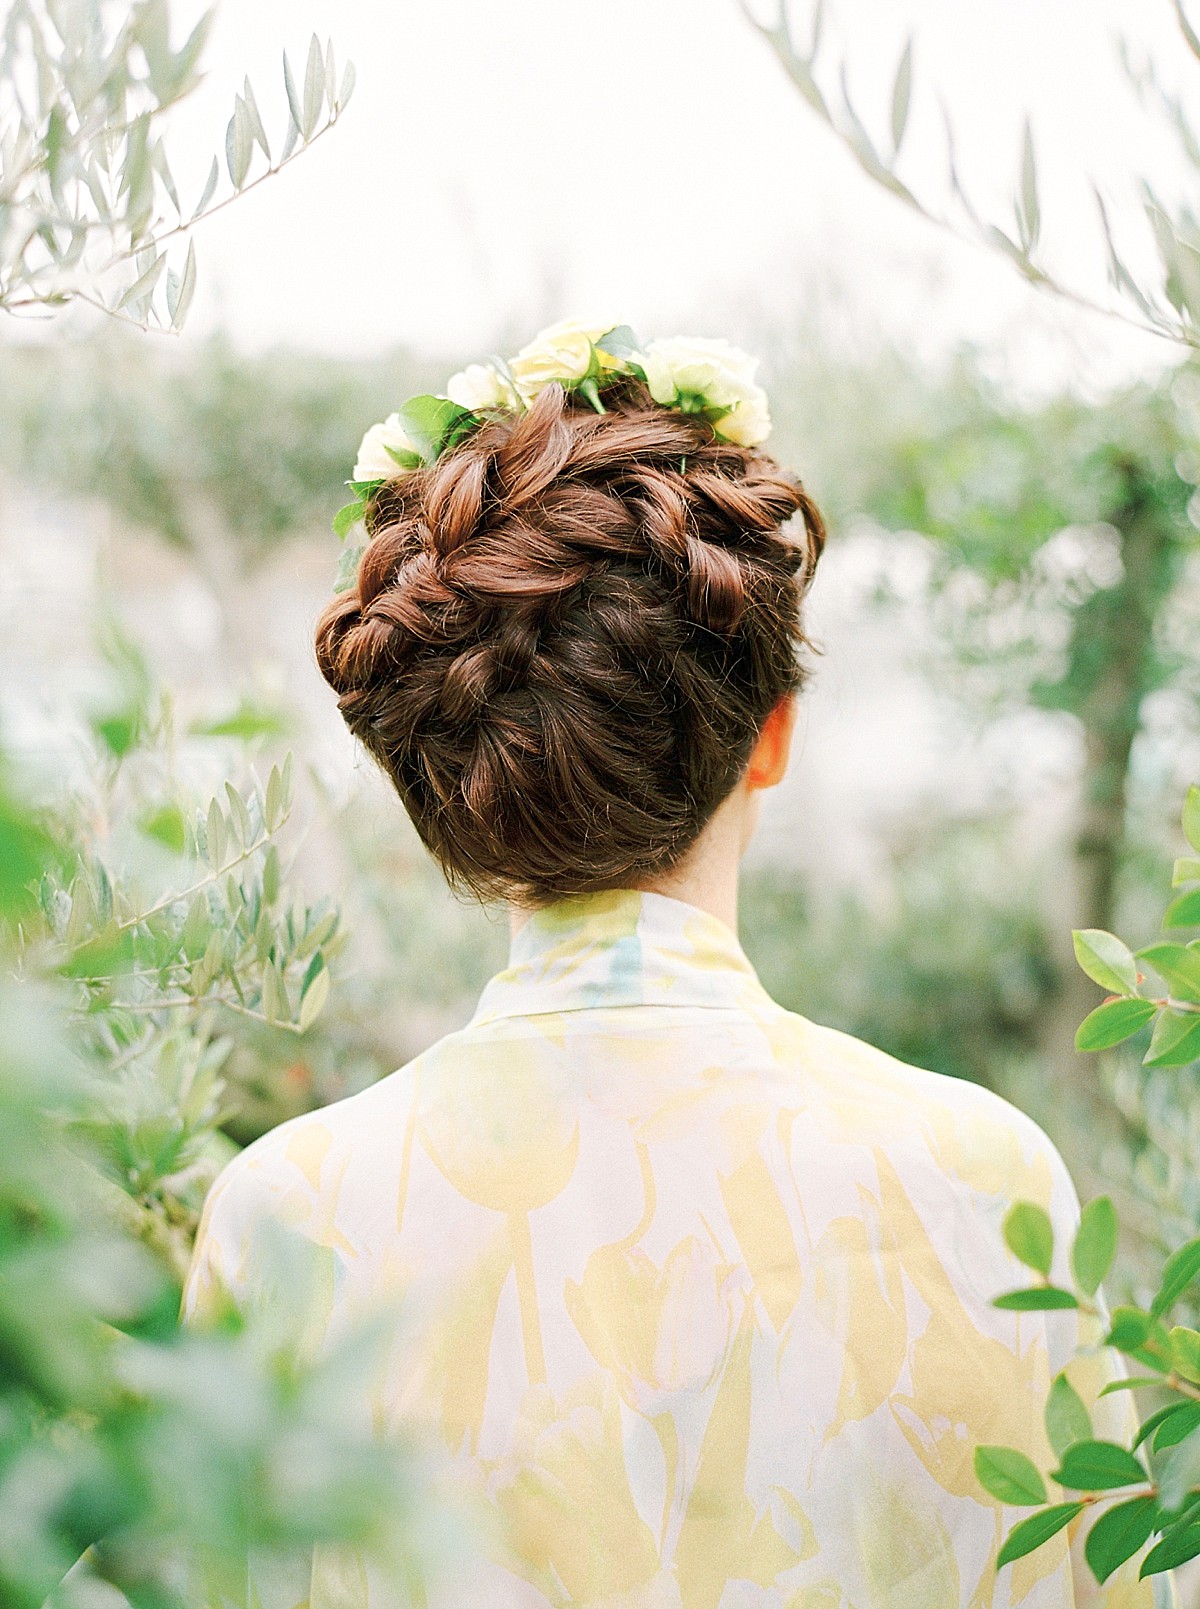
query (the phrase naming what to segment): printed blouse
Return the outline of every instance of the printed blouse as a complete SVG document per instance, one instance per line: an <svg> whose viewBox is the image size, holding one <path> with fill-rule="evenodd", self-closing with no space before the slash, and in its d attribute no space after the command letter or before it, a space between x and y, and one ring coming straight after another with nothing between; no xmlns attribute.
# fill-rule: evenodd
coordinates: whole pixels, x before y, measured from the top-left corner
<svg viewBox="0 0 1200 1609"><path fill-rule="evenodd" d="M254 1564L251 1602L270 1609L1151 1609L1153 1586L1138 1582L1136 1558L1098 1588L1084 1562L1080 1524L999 1572L996 1552L1023 1511L999 1506L976 1481L972 1454L980 1442L1021 1448L1044 1470L1055 1466L1042 1421L1049 1383L1063 1367L1095 1415L1098 1435L1125 1433L1128 1394L1101 1396L1110 1353L1076 1354L1076 1314L1000 1312L992 1298L1029 1280L1004 1246L1000 1222L1014 1200L1036 1200L1052 1215L1060 1280L1079 1211L1059 1154L1035 1123L985 1088L916 1069L774 1004L727 926L690 905L654 893L619 891L563 901L535 913L516 935L509 965L487 984L471 1022L365 1092L283 1124L234 1159L210 1193L184 1298L191 1319L212 1308L221 1287L244 1305L267 1300L294 1243L316 1269L294 1318L297 1333L319 1351L383 1309L395 1314L389 1347L361 1411L380 1430L422 1438L456 1535L437 1565L396 1589L345 1548Z"/></svg>

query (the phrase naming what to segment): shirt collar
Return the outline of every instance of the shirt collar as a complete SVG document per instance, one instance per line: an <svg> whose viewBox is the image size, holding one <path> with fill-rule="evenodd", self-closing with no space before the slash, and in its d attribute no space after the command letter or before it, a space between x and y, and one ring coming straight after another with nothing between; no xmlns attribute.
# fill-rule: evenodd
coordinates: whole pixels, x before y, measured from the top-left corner
<svg viewBox="0 0 1200 1609"><path fill-rule="evenodd" d="M536 910L514 936L508 966L490 980L481 997L472 1026L498 1018L588 1009L650 1005L741 1009L770 1002L734 933L719 919L683 901L654 893L625 889L571 897Z"/></svg>

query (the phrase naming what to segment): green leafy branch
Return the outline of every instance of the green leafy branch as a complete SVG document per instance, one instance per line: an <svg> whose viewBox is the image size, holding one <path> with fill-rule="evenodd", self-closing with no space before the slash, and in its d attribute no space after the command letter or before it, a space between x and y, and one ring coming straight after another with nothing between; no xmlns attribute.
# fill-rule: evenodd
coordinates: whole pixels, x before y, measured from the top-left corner
<svg viewBox="0 0 1200 1609"><path fill-rule="evenodd" d="M192 92L200 81L200 60L213 15L205 11L178 49L172 48L169 0L142 0L132 7L105 0L97 5L14 0L0 36L0 126L6 131L0 185L0 309L13 313L83 302L143 327L177 331L182 327L196 288L197 263L191 239L180 261L169 260L168 247L213 214L275 174L337 123L354 89L352 64L338 77L333 45L313 37L299 88L286 53L282 61L288 116L278 155L274 155L250 80L236 96L224 140L224 163L231 191L215 202L222 166L215 155L196 204L183 204L160 128L165 114ZM252 177L257 152L262 169Z"/></svg>
<svg viewBox="0 0 1200 1609"><path fill-rule="evenodd" d="M823 34L824 0L815 0L807 48L795 37L786 0L775 0L771 21L762 21L749 0L739 0L744 13L771 49L808 106L845 146L866 174L876 183L941 231L999 253L1030 283L1074 305L1191 347L1200 346L1200 223L1191 207L1168 208L1148 179L1139 180L1142 209L1159 265L1159 284L1150 287L1136 279L1119 252L1107 204L1097 188L1092 187L1104 242L1106 279L1118 298L1116 305L1099 301L1051 273L1039 255L1042 215L1034 138L1028 119L1024 125L1014 188L1012 221L1002 225L979 213L961 177L952 123L943 105L946 176L958 212L942 211L919 196L899 173L902 149L909 124L914 88L914 41L908 38L894 72L885 141L874 136L851 98L846 63L839 64L837 97L826 88L818 71ZM1200 177L1200 140L1177 99L1158 91L1158 106L1187 161ZM1184 11L1183 0L1172 0L1181 37L1190 54L1200 61L1200 42Z"/></svg>
<svg viewBox="0 0 1200 1609"><path fill-rule="evenodd" d="M1045 1408L1046 1435L1060 1463L1047 1477L1069 1496L1051 1504L1045 1479L1027 1455L1011 1447L979 1446L974 1465L980 1484L1003 1504L1038 1510L1013 1526L998 1555L999 1568L1038 1548L1090 1507L1107 1505L1087 1533L1084 1557L1101 1583L1156 1535L1161 1539L1141 1563L1141 1577L1166 1571L1200 1554L1200 1331L1166 1322L1171 1311L1200 1278L1200 1237L1180 1248L1166 1263L1158 1290L1148 1307L1118 1306L1106 1328L1105 1344L1137 1363L1143 1373L1111 1381L1102 1394L1154 1387L1176 1397L1142 1421L1130 1448L1095 1436L1089 1411L1063 1371L1054 1380ZM1075 1308L1103 1318L1096 1295L1116 1253L1117 1219L1110 1199L1101 1196L1086 1205L1071 1249L1072 1291L1049 1283L1054 1231L1044 1209L1031 1202L1016 1203L1005 1219L1004 1234L1011 1251L1040 1277L1038 1285L997 1298L995 1307L1024 1311Z"/></svg>
<svg viewBox="0 0 1200 1609"><path fill-rule="evenodd" d="M162 805L141 817L142 831L176 852L186 874L183 885L138 906L126 879L113 880L100 856L77 846L73 872L64 883L44 874L38 892L51 964L78 984L80 1010L90 1017L102 1010L110 1027L147 1014L160 1019L181 1008L194 1013L215 1005L294 1034L303 1034L314 1024L329 995L328 961L342 942L337 911L324 901L314 906L283 898L285 879L276 838L291 817L292 767L290 754L281 767L273 766L265 789L241 790L230 781L189 826L177 804Z"/></svg>
<svg viewBox="0 0 1200 1609"><path fill-rule="evenodd" d="M1085 1051L1101 1051L1120 1044L1153 1022L1154 1026L1143 1061L1148 1067L1179 1067L1200 1059L1200 937L1185 942L1157 942L1134 952L1110 932L1094 929L1074 932L1075 951L1080 967L1110 996L1086 1017L1076 1034L1076 1047ZM1183 812L1183 829L1192 853L1174 861L1173 887L1183 890L1170 902L1163 919L1163 929L1171 932L1200 927L1200 787L1190 787ZM1145 993L1146 976L1137 963L1146 963L1164 982L1166 993Z"/></svg>
<svg viewBox="0 0 1200 1609"><path fill-rule="evenodd" d="M1104 1344L1135 1364L1140 1372L1112 1380L1101 1393L1152 1390L1167 1398L1142 1420L1129 1446L1097 1437L1087 1407L1063 1372L1054 1380L1045 1408L1046 1435L1059 1463L1047 1478L1062 1489L1064 1499L1051 1503L1045 1478L1026 1454L1009 1447L979 1446L974 1457L979 1483L1001 1503L1036 1510L1014 1525L997 1555L999 1568L1039 1548L1090 1508L1098 1511L1084 1542L1085 1559L1100 1583L1157 1537L1139 1566L1141 1578L1162 1573L1200 1555L1200 1330L1170 1321L1174 1309L1200 1284L1200 1237L1189 1240L1166 1259L1156 1292L1146 1307L1121 1305L1108 1318L1098 1294L1116 1255L1119 1222L1110 1198L1102 1196L1085 1205L1070 1250L1071 1288L1051 1281L1056 1237L1047 1211L1035 1202L1016 1202L1004 1219L1004 1239L1015 1257L1038 1277L1034 1285L1000 1295L993 1304L1004 1311L1078 1310L1104 1325ZM1135 953L1108 932L1090 930L1074 934L1079 965L1112 997L1085 1018L1076 1041L1082 1050L1100 1050L1118 1044L1155 1020L1145 1065L1177 1067L1200 1057L1200 942L1155 944ZM1168 930L1200 925L1200 846L1200 787L1191 787L1185 802L1182 827L1193 854L1175 862L1173 884L1185 890L1170 904L1163 922ZM1148 963L1167 984L1166 996L1143 996L1139 960Z"/></svg>

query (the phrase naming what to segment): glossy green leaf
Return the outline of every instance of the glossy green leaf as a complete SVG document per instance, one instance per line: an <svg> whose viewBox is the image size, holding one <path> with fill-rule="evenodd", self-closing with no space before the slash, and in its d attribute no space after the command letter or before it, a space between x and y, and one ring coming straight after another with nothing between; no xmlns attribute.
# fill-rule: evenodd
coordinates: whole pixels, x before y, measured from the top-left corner
<svg viewBox="0 0 1200 1609"><path fill-rule="evenodd" d="M1178 857L1173 863L1172 880L1172 887L1178 887L1191 882L1200 881L1200 858L1193 856Z"/></svg>
<svg viewBox="0 0 1200 1609"><path fill-rule="evenodd" d="M1144 1578L1173 1569L1200 1555L1200 1523L1193 1522L1166 1530L1162 1539L1148 1554L1139 1571L1139 1578Z"/></svg>
<svg viewBox="0 0 1200 1609"><path fill-rule="evenodd" d="M1033 1551L1068 1525L1082 1510L1084 1505L1078 1501L1052 1505L1018 1523L1008 1535L997 1557L997 1568L1001 1568Z"/></svg>
<svg viewBox="0 0 1200 1609"><path fill-rule="evenodd" d="M1109 1271L1116 1251L1118 1228L1116 1211L1109 1196L1099 1196L1084 1205L1071 1253L1072 1268L1080 1288L1089 1296L1094 1296Z"/></svg>
<svg viewBox="0 0 1200 1609"><path fill-rule="evenodd" d="M1133 954L1121 940L1105 930L1074 930L1073 937L1076 958L1081 969L1095 982L1110 993L1132 996L1137 986L1137 969Z"/></svg>
<svg viewBox="0 0 1200 1609"><path fill-rule="evenodd" d="M1110 1048L1131 1037L1154 1018L1157 1009L1152 1002L1134 998L1121 998L1106 1002L1093 1010L1082 1022L1075 1036L1075 1046L1079 1051L1094 1052Z"/></svg>
<svg viewBox="0 0 1200 1609"><path fill-rule="evenodd" d="M1112 1442L1101 1440L1086 1440L1073 1444L1063 1455L1059 1469L1053 1472L1053 1479L1066 1488L1086 1492L1113 1489L1145 1481L1149 1478L1144 1468L1128 1449Z"/></svg>
<svg viewBox="0 0 1200 1609"><path fill-rule="evenodd" d="M341 552L334 579L333 590L335 594L342 592L354 585L357 579L358 566L365 548L365 544L348 544Z"/></svg>
<svg viewBox="0 0 1200 1609"><path fill-rule="evenodd" d="M632 328L628 325L619 325L608 331L596 341L595 346L597 350L624 361L637 355L642 348Z"/></svg>
<svg viewBox="0 0 1200 1609"><path fill-rule="evenodd" d="M1069 1446L1078 1441L1091 1439L1094 1433L1089 1413L1081 1398L1064 1373L1060 1372L1055 1378L1047 1398L1045 1413L1045 1424L1050 1444L1057 1457L1061 1458Z"/></svg>
<svg viewBox="0 0 1200 1609"><path fill-rule="evenodd" d="M1187 1065L1200 1057L1200 1012L1186 1012L1165 1010L1160 1013L1143 1062L1147 1067L1177 1067Z"/></svg>
<svg viewBox="0 0 1200 1609"><path fill-rule="evenodd" d="M1158 1504L1153 1496L1139 1496L1118 1504L1100 1514L1088 1532L1085 1543L1085 1558L1097 1580L1102 1583L1143 1546L1157 1527L1159 1516Z"/></svg>
<svg viewBox="0 0 1200 1609"><path fill-rule="evenodd" d="M1172 1367L1176 1373L1195 1383L1200 1381L1200 1332L1184 1326L1175 1326L1170 1330L1169 1335Z"/></svg>
<svg viewBox="0 0 1200 1609"><path fill-rule="evenodd" d="M1173 1411L1165 1412L1162 1421L1155 1427L1152 1443L1152 1450L1157 1453L1178 1445L1200 1425L1200 1402L1188 1400L1170 1405Z"/></svg>
<svg viewBox="0 0 1200 1609"><path fill-rule="evenodd" d="M1161 1407L1147 1417L1140 1426L1133 1445L1134 1451L1176 1416L1184 1413L1190 1408L1195 1408L1200 1414L1200 1403L1191 1403L1184 1401L1172 1401ZM1189 1423L1187 1429L1193 1428ZM1158 1380L1155 1384L1162 1385Z"/></svg>
<svg viewBox="0 0 1200 1609"><path fill-rule="evenodd" d="M1172 994L1183 1001L1200 1001L1200 950L1194 950L1180 944L1158 943L1146 947L1138 952L1138 959L1149 962L1167 983Z"/></svg>
<svg viewBox="0 0 1200 1609"><path fill-rule="evenodd" d="M424 394L408 400L399 411L401 425L424 463L434 463L441 454L477 426L478 421L475 415L447 398Z"/></svg>
<svg viewBox="0 0 1200 1609"><path fill-rule="evenodd" d="M1020 1261L1042 1275L1048 1276L1052 1263L1054 1247L1054 1234L1050 1219L1044 1208L1032 1202L1023 1201L1015 1203L1008 1211L1003 1222L1003 1234L1008 1247Z"/></svg>
<svg viewBox="0 0 1200 1609"><path fill-rule="evenodd" d="M352 502L344 505L335 513L332 523L334 532L343 541L350 530L364 518L367 505L366 499L357 499Z"/></svg>
<svg viewBox="0 0 1200 1609"><path fill-rule="evenodd" d="M1163 919L1164 928L1174 928L1200 926L1200 889L1195 889L1181 895L1169 905Z"/></svg>
<svg viewBox="0 0 1200 1609"><path fill-rule="evenodd" d="M1008 1311L1045 1311L1078 1308L1078 1299L1073 1293L1054 1286L1044 1285L1010 1292L995 1298L992 1305L997 1308Z"/></svg>
<svg viewBox="0 0 1200 1609"><path fill-rule="evenodd" d="M1163 1383L1161 1376L1157 1375L1132 1376L1109 1382L1100 1391L1099 1396L1108 1396L1116 1393L1153 1387L1161 1390Z"/></svg>
<svg viewBox="0 0 1200 1609"><path fill-rule="evenodd" d="M1153 1323L1153 1315L1131 1306L1118 1306L1111 1315L1107 1344L1125 1351L1141 1348L1149 1337Z"/></svg>
<svg viewBox="0 0 1200 1609"><path fill-rule="evenodd" d="M987 1445L976 1447L974 1458L975 1473L981 1485L993 1496L1003 1503L1014 1506L1027 1506L1046 1502L1046 1489L1041 1475L1028 1457L1016 1449Z"/></svg>

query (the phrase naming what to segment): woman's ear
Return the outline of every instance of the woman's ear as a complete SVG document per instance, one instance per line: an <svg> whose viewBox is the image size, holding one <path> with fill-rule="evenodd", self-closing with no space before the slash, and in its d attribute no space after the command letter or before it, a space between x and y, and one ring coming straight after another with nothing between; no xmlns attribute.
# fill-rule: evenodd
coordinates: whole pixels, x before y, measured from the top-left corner
<svg viewBox="0 0 1200 1609"><path fill-rule="evenodd" d="M746 775L747 785L753 790L774 786L782 780L787 768L798 710L798 697L795 693L786 695L775 705L766 718L750 757Z"/></svg>

